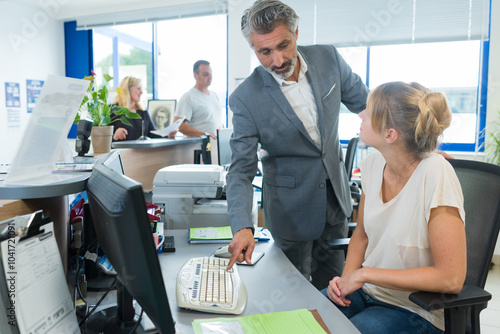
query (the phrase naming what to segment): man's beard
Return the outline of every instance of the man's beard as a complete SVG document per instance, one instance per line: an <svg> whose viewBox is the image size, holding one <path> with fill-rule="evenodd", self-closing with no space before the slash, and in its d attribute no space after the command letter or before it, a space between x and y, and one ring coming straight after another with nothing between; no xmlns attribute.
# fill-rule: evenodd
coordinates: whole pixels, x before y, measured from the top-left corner
<svg viewBox="0 0 500 334"><path fill-rule="evenodd" d="M289 61L285 62L281 67L287 67L288 65L288 70L284 72L275 72L275 70L279 68L277 66L273 66L270 68L264 67L269 73L278 77L284 80L288 79L293 73L297 62L298 55L297 51L291 61Z"/></svg>

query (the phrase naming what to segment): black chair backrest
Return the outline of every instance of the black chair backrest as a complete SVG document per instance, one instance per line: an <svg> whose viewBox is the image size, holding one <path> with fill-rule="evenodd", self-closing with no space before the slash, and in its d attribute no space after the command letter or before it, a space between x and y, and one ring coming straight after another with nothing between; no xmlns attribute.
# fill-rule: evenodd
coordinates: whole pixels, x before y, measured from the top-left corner
<svg viewBox="0 0 500 334"><path fill-rule="evenodd" d="M359 139L358 137L354 137L352 138L351 138L348 144L346 152L345 161L346 172L348 177L348 181L352 180L351 179L353 166L356 153L357 146Z"/></svg>
<svg viewBox="0 0 500 334"><path fill-rule="evenodd" d="M465 283L484 288L500 228L500 166L483 162L455 159L448 160L454 168L461 185L464 197L464 206L466 214L465 221L467 244L467 275Z"/></svg>

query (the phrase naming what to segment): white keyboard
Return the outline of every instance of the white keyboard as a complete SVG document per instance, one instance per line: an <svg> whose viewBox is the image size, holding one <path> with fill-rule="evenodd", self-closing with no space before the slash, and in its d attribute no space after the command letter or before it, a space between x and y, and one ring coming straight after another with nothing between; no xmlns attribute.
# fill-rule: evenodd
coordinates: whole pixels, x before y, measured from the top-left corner
<svg viewBox="0 0 500 334"><path fill-rule="evenodd" d="M247 296L246 289L238 273L236 264L230 271L226 270L229 259L225 258L205 257L199 257L188 260L178 272L176 286L177 303L179 307L183 308L212 313L233 314L241 314L244 310L246 306Z"/></svg>

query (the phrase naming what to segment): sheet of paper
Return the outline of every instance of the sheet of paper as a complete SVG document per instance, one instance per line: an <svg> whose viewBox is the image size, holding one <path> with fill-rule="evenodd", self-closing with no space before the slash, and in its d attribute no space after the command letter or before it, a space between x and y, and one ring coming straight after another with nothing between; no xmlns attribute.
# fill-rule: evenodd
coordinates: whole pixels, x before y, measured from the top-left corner
<svg viewBox="0 0 500 334"><path fill-rule="evenodd" d="M43 233L20 242L18 237L12 237L1 243L2 260L11 302L18 326L21 333L80 333L70 294L67 285L58 248L54 237L53 224L49 223L41 227Z"/></svg>
<svg viewBox="0 0 500 334"><path fill-rule="evenodd" d="M151 131L153 133L159 135L163 137L167 137L172 131L177 131L184 120L184 118L181 118L171 124L167 127L161 130L157 130Z"/></svg>
<svg viewBox="0 0 500 334"><path fill-rule="evenodd" d="M23 139L20 143L5 180L5 184L30 184L30 180L38 180L51 175L55 163L60 152L58 152L61 142L65 141L81 102L86 92L90 82L86 80L62 77L49 76L44 85L33 112L23 134Z"/></svg>
<svg viewBox="0 0 500 334"><path fill-rule="evenodd" d="M233 239L232 231L230 226L224 226L220 227L211 227L189 228L189 236L190 240L218 239ZM265 230L262 228L254 226L254 237L259 240L264 241L270 240L269 231Z"/></svg>
<svg viewBox="0 0 500 334"><path fill-rule="evenodd" d="M192 324L195 334L218 334L235 333L234 330L237 329L237 333L251 334L266 333L279 334L298 333L325 334L326 332L307 309L300 309L298 310L254 315L236 318L228 318L198 319L194 320ZM239 326L235 322L239 322Z"/></svg>
<svg viewBox="0 0 500 334"><path fill-rule="evenodd" d="M232 239L232 234L230 226L225 226L223 227L216 227L198 228L190 229L190 239Z"/></svg>

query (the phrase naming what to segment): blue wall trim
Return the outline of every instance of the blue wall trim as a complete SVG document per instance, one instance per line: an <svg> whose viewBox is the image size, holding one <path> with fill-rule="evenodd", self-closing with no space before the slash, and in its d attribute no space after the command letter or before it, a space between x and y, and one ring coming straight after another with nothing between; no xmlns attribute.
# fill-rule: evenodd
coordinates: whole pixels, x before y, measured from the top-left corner
<svg viewBox="0 0 500 334"><path fill-rule="evenodd" d="M84 30L76 31L76 21L64 22L65 59L65 74L67 77L78 78L80 79L91 74L91 70L93 69L93 51L92 30ZM69 133L68 138L76 138L76 130L77 126L73 125Z"/></svg>
<svg viewBox="0 0 500 334"><path fill-rule="evenodd" d="M64 22L65 42L66 77L81 78L90 75L90 72L93 68L92 30L84 30L76 31L76 21Z"/></svg>

